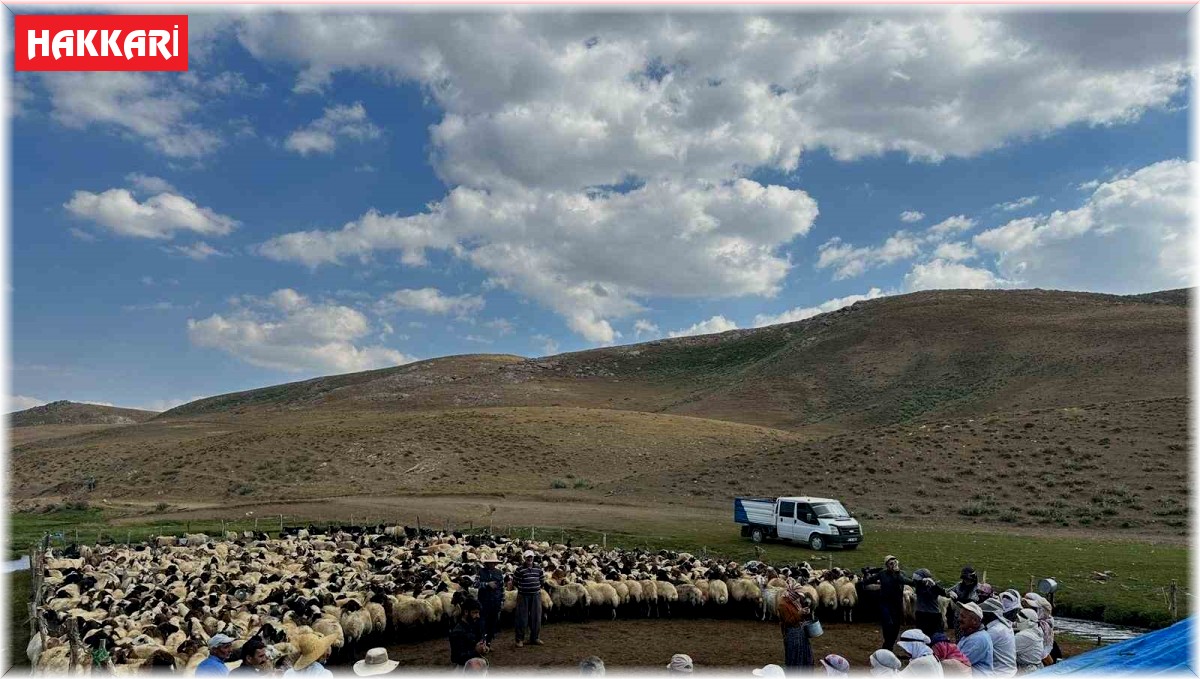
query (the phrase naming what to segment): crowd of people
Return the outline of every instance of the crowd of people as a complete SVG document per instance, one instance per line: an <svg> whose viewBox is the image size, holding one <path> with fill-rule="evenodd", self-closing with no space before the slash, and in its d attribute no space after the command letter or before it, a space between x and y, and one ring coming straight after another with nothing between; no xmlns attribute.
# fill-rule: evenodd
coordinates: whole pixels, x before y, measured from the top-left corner
<svg viewBox="0 0 1200 679"><path fill-rule="evenodd" d="M906 575L895 556L887 556L882 569L863 568L863 587L877 587L881 646L869 658L869 673L875 675L1011 677L1036 670L1062 657L1054 638L1052 603L1038 593L998 592L980 580L972 566L963 567L958 583L945 589L927 568ZM491 554L483 558L473 585L474 596L465 598L449 635L450 663L463 674L488 674L490 656L497 641L506 580L496 567L501 561ZM846 676L853 670L844 656L832 653L815 660L812 648L816 603L800 587L788 587L777 607L783 648L783 665L769 664L752 673L770 679L805 673ZM539 594L547 579L532 550L526 550L512 578L518 594L515 621L515 648L541 644L542 601ZM282 675L282 679L333 676L325 666L332 649L315 634L299 639L299 657ZM210 656L196 668L196 676L225 675L233 654L233 639L218 633L209 639ZM240 647L241 662L233 673L276 674L261 643L253 639ZM352 667L359 676L390 673L398 666L384 648L373 648ZM690 655L674 654L664 668L668 673L689 674L696 668ZM597 676L606 673L603 659L593 656L580 661L579 674ZM906 585L915 591L914 627L902 629L906 617L904 603Z"/></svg>
<svg viewBox="0 0 1200 679"><path fill-rule="evenodd" d="M1024 594L1012 589L997 593L989 584L981 583L973 567L963 567L959 581L948 589L939 584L928 569L917 569L910 578L901 568L898 557L888 555L882 569L864 569L863 586L877 586L882 644L869 658L869 673L876 676L901 675L941 677L946 675L1010 677L1031 672L1062 658L1054 637L1051 601L1034 591ZM822 669L827 676L847 675L852 669L847 658L833 653L815 661L811 641L815 602L797 587L788 589L778 607L783 646L783 666L771 664L754 671L755 676L774 677ZM464 671L485 671L499 625L499 596L503 589L503 580L493 575L495 561L488 561L478 577L479 601L470 600L463 605L461 618L450 634L451 662ZM516 647L522 647L527 633L531 644L539 644L540 601L537 595L546 575L534 562L535 553L528 550L515 578L521 596L516 623ZM916 626L903 631L905 586L914 588ZM675 654L665 668L672 673L692 673L695 665L687 654ZM603 660L592 656L580 663L581 674L604 674Z"/></svg>

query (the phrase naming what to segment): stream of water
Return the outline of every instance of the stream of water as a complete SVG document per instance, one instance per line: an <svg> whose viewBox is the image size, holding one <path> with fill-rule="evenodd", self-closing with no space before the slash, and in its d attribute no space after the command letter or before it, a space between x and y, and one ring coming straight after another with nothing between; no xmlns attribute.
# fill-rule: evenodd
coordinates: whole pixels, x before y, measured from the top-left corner
<svg viewBox="0 0 1200 679"><path fill-rule="evenodd" d="M1105 644L1126 640L1143 634L1151 630L1132 627L1116 625L1100 622L1060 617L1054 617L1056 631L1069 633L1086 638L1093 639L1099 636Z"/></svg>

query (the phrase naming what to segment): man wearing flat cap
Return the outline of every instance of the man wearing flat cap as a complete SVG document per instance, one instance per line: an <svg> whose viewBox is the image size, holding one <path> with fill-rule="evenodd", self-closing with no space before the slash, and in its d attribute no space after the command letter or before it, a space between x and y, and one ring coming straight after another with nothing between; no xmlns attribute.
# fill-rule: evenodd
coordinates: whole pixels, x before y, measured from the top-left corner
<svg viewBox="0 0 1200 679"><path fill-rule="evenodd" d="M196 667L195 676L223 676L229 674L230 670L225 662L233 652L232 644L236 640L224 634L216 634L209 639L209 656Z"/></svg>
<svg viewBox="0 0 1200 679"><path fill-rule="evenodd" d="M973 672L977 675L987 676L992 674L994 652L991 636L982 628L984 613L979 604L973 602L969 602L959 608L959 619L957 643L959 649L970 661Z"/></svg>
<svg viewBox="0 0 1200 679"><path fill-rule="evenodd" d="M523 647L526 633L528 631L531 645L543 645L539 637L542 617L541 592L544 581L544 570L535 563L536 553L532 550L526 550L523 554L523 565L514 573L518 594L516 617L516 647Z"/></svg>

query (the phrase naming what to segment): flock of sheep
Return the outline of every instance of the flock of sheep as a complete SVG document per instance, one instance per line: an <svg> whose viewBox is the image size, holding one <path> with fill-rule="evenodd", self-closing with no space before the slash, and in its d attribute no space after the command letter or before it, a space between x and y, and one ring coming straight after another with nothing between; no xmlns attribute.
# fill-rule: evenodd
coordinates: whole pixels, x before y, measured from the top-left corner
<svg viewBox="0 0 1200 679"><path fill-rule="evenodd" d="M107 651L114 672L130 671L168 654L181 669L192 670L208 655L207 639L220 632L238 640L234 650L253 636L261 637L274 657L297 656L296 640L305 633L334 636L335 662L349 660L369 645L384 645L445 634L465 596L473 596L474 578L483 555L496 554L509 581L525 548L537 550L548 580L541 597L547 620L655 616L735 616L774 620L782 592L790 585L804 588L822 616L838 615L850 622L862 586L856 575L842 569L818 570L805 563L777 569L760 562L722 562L685 553L635 551L513 541L504 537L434 533L398 527L341 530L322 535L299 529L274 540L263 534L228 534L219 541L203 535L157 538L146 544L72 547L62 553L47 550L40 613L46 629L44 649L39 634L30 641L29 657L36 670L58 674L69 668L68 621L73 619L83 647ZM512 616L516 602L515 589L507 591L502 615ZM906 592L906 607L911 613L912 593Z"/></svg>

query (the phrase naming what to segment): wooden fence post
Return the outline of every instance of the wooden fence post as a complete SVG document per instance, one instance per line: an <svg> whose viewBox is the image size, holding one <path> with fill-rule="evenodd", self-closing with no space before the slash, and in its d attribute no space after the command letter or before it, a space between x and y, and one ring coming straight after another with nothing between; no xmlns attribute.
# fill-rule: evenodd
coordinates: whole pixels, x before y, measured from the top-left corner
<svg viewBox="0 0 1200 679"><path fill-rule="evenodd" d="M73 675L76 673L78 640L77 627L74 617L68 620L69 665L69 673Z"/></svg>
<svg viewBox="0 0 1200 679"><path fill-rule="evenodd" d="M530 540L534 541L536 540L535 533L535 527L531 525L531 536Z"/></svg>
<svg viewBox="0 0 1200 679"><path fill-rule="evenodd" d="M1178 620L1177 596L1178 588L1176 579L1172 579L1169 589L1169 610L1173 620Z"/></svg>
<svg viewBox="0 0 1200 679"><path fill-rule="evenodd" d="M605 549L607 549L607 537L606 533L602 533L602 537L603 547Z"/></svg>
<svg viewBox="0 0 1200 679"><path fill-rule="evenodd" d="M284 527L284 522L283 515L281 514L279 516L280 532L280 536L282 539L283 535Z"/></svg>

